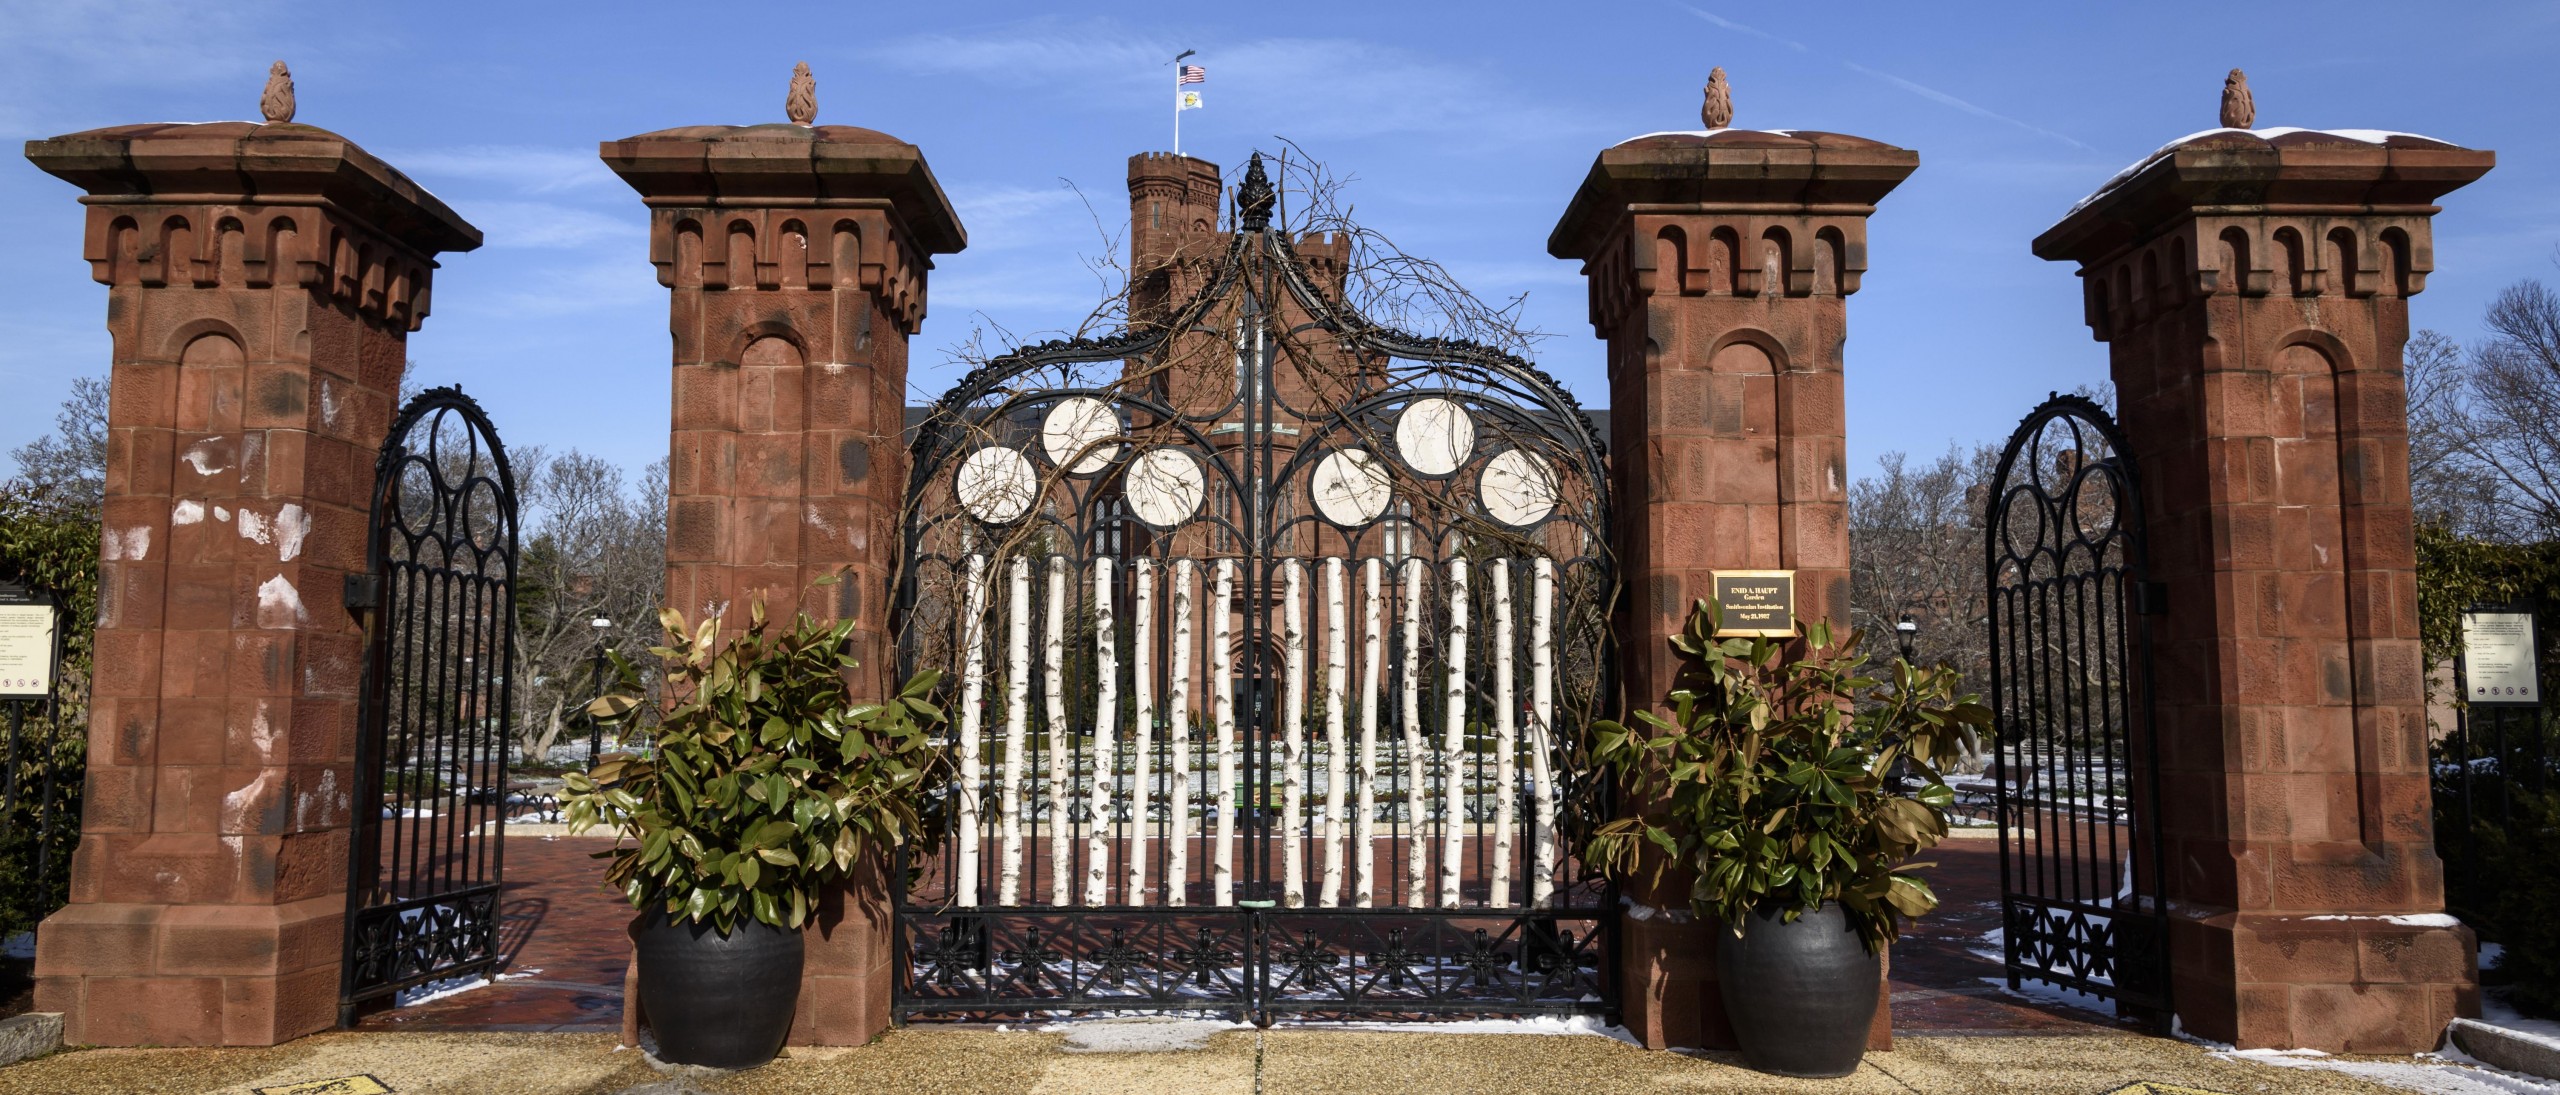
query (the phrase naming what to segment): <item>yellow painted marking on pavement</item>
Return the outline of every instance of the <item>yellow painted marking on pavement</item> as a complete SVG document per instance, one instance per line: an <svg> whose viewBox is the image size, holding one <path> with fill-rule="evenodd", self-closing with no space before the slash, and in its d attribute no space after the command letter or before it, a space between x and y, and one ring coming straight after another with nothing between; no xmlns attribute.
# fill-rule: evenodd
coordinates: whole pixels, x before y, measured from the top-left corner
<svg viewBox="0 0 2560 1095"><path fill-rule="evenodd" d="M2104 1094L2106 1095L2230 1095L2228 1093L2148 1081L2134 1083Z"/></svg>
<svg viewBox="0 0 2560 1095"><path fill-rule="evenodd" d="M368 1073L338 1078L308 1081L258 1089L258 1095L394 1095L394 1090Z"/></svg>

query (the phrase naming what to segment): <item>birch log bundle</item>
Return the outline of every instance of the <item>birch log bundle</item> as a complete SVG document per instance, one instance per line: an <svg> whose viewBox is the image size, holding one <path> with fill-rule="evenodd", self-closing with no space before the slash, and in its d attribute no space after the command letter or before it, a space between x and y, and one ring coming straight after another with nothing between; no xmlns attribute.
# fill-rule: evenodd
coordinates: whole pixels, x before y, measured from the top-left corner
<svg viewBox="0 0 2560 1095"><path fill-rule="evenodd" d="M971 553L962 560L952 897L959 905L1184 905L1204 864L1211 904L1235 904L1244 818L1266 818L1272 841L1256 875L1276 878L1283 907L1372 907L1384 899L1410 907L1551 907L1567 864L1559 828L1555 712L1557 567L1550 559L1449 559L1440 569L1412 556L1398 561L1326 559L1281 559L1265 576L1279 592L1269 626L1239 631L1245 599L1238 560L1134 560L1002 559ZM1001 740L990 740L990 663L1001 659ZM1245 671L1277 677L1250 701L1236 691ZM1239 648L1246 635L1268 632L1276 648L1255 659ZM1045 829L1048 870L1041 888L1030 838ZM1251 727L1241 699L1274 724ZM1039 686L1039 737L1034 742L1033 679ZM1475 629L1475 609L1487 609L1489 636ZM1244 770L1254 770L1261 789L1239 784ZM1321 658L1321 679L1311 681L1309 657Z"/></svg>

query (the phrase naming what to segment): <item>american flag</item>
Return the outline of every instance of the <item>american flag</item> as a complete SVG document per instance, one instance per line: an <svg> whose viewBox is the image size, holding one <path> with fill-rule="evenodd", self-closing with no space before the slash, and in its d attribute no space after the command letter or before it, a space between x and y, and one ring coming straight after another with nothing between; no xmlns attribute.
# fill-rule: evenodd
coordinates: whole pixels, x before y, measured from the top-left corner
<svg viewBox="0 0 2560 1095"><path fill-rule="evenodd" d="M1182 65L1179 70L1177 86L1205 83L1205 67L1197 65Z"/></svg>

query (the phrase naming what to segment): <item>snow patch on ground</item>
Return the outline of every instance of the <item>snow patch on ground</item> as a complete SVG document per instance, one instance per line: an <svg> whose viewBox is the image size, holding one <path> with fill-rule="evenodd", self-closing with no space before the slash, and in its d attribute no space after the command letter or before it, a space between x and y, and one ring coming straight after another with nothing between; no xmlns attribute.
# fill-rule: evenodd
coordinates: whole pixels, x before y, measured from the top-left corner
<svg viewBox="0 0 2560 1095"><path fill-rule="evenodd" d="M2453 927L2459 925L2459 920L2448 914L2430 914L2362 915L2333 914L2315 915L2303 919L2314 921L2376 921L2401 926L2424 927Z"/></svg>
<svg viewBox="0 0 2560 1095"><path fill-rule="evenodd" d="M1495 1019L1436 1022L1369 1023L1353 1022L1289 1023L1280 1025L1412 1033L1476 1035L1489 1034L1512 1035L1589 1036L1611 1038L1641 1047L1642 1043L1623 1027L1608 1025L1592 1016L1537 1016L1509 1019Z"/></svg>
<svg viewBox="0 0 2560 1095"><path fill-rule="evenodd" d="M1250 1025L1225 1021L1160 1017L1135 1019L1107 1019L1054 1023L1036 1029L1041 1032L1062 1032L1067 1035L1063 1049L1072 1053L1156 1053L1206 1050L1209 1040L1216 1034L1239 1029L1250 1029Z"/></svg>
<svg viewBox="0 0 2560 1095"><path fill-rule="evenodd" d="M400 991L395 1002L395 1007L407 1007L445 998L490 985L492 981L486 976L474 974L428 982Z"/></svg>
<svg viewBox="0 0 2560 1095"><path fill-rule="evenodd" d="M2423 1054L2407 1061L2357 1060L2340 1059L2316 1050L2235 1050L2224 1047L2213 1051L2213 1055L2224 1059L2286 1068L2333 1071L2402 1090L2438 1095L2549 1095L2560 1087L2486 1067L2475 1067L2466 1059L2460 1062L2435 1054Z"/></svg>

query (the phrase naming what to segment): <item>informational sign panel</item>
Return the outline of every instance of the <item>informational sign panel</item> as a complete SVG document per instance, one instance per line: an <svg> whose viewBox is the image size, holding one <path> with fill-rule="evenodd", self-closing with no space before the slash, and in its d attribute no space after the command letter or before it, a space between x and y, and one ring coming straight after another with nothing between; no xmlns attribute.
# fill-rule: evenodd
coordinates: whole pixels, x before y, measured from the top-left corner
<svg viewBox="0 0 2560 1095"><path fill-rule="evenodd" d="M1713 571L1714 599L1720 610L1719 637L1792 637L1796 634L1794 604L1795 571Z"/></svg>
<svg viewBox="0 0 2560 1095"><path fill-rule="evenodd" d="M48 600L12 584L0 583L0 697L43 697L51 694L53 682L56 618L57 610Z"/></svg>
<svg viewBox="0 0 2560 1095"><path fill-rule="evenodd" d="M2463 614L2464 674L2466 699L2474 706L2540 706L2537 648L2533 615L2525 612L2474 610Z"/></svg>

